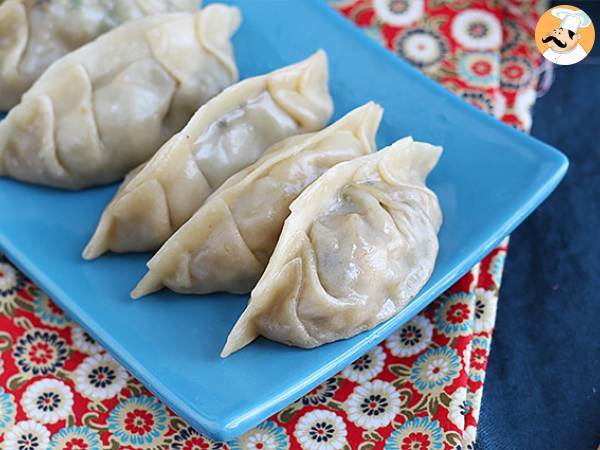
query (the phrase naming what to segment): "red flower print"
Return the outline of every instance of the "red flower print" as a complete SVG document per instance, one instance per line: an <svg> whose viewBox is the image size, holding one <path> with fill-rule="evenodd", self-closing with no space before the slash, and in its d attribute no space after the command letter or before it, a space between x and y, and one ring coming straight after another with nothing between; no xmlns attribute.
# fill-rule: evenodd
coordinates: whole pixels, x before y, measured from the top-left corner
<svg viewBox="0 0 600 450"><path fill-rule="evenodd" d="M521 66L517 64L507 64L503 69L503 73L504 77L505 77L512 80L519 80L523 77L524 73L524 68Z"/></svg>
<svg viewBox="0 0 600 450"><path fill-rule="evenodd" d="M67 450L86 450L89 448L88 444L84 439L78 438L74 438L72 439L66 443L64 449Z"/></svg>
<svg viewBox="0 0 600 450"><path fill-rule="evenodd" d="M37 342L32 345L28 353L28 355L31 361L36 364L45 364L53 359L53 349L50 345L45 342Z"/></svg>
<svg viewBox="0 0 600 450"><path fill-rule="evenodd" d="M493 69L493 65L488 61L482 60L478 60L472 64L471 69L476 75L483 77L485 77L491 74Z"/></svg>
<svg viewBox="0 0 600 450"><path fill-rule="evenodd" d="M125 428L129 433L134 434L138 434L143 435L151 431L153 427L154 423L154 416L149 412L145 410L141 409L135 409L127 414L125 421Z"/></svg>
<svg viewBox="0 0 600 450"><path fill-rule="evenodd" d="M54 372L61 367L67 358L68 353L68 349L65 343L57 333L36 329L24 333L18 340L15 346L14 355L17 364L23 372L35 375L44 375Z"/></svg>
<svg viewBox="0 0 600 450"><path fill-rule="evenodd" d="M414 432L403 439L401 450L428 450L431 443L428 435L423 433L418 432Z"/></svg>
<svg viewBox="0 0 600 450"><path fill-rule="evenodd" d="M169 448L173 450L210 450L221 449L226 450L227 448L222 443L214 442L203 436L194 429L190 427L187 427L179 430L173 437L173 442ZM255 444L255 448L259 448L260 442Z"/></svg>
<svg viewBox="0 0 600 450"><path fill-rule="evenodd" d="M447 313L446 320L450 323L455 324L459 324L469 319L469 309L467 305L463 303L458 303L451 306Z"/></svg>
<svg viewBox="0 0 600 450"><path fill-rule="evenodd" d="M185 442L184 447L183 445L183 450L198 450L203 449L201 450L207 449L207 450L211 448L211 444L204 439L200 436L193 436Z"/></svg>
<svg viewBox="0 0 600 450"><path fill-rule="evenodd" d="M472 353L471 360L471 366L476 369L485 370L487 363L488 355L486 349L480 348L475 348Z"/></svg>

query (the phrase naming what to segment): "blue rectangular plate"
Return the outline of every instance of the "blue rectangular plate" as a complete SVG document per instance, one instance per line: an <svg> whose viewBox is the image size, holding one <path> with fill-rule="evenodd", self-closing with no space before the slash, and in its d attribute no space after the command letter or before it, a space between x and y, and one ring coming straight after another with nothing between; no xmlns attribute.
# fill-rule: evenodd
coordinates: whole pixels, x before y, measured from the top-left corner
<svg viewBox="0 0 600 450"><path fill-rule="evenodd" d="M329 54L332 91L337 117L372 99L385 107L385 114L378 138L380 148L405 135L444 146L445 152L428 183L439 196L444 215L439 258L430 282L407 308L391 320L357 337L311 350L291 348L262 339L224 360L218 356L228 333L245 306L248 297L231 295L181 296L164 291L140 301L131 301L128 294L144 272L148 255L109 255L92 262L84 262L79 255L93 232L101 211L117 189L113 186L71 193L0 179L0 248L152 391L193 426L215 439L226 440L242 433L284 407L357 358L425 307L495 246L547 197L564 175L569 162L560 152L499 122L452 95L364 35L327 6L319 1L284 2L277 0L239 1L244 22L234 41L242 77L253 76L299 60L321 47Z"/></svg>

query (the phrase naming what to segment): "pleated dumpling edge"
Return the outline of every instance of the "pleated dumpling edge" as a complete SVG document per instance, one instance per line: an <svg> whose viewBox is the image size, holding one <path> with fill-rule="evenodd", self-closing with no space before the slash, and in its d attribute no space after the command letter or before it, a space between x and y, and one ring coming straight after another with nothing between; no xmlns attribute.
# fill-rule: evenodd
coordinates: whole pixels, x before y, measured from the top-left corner
<svg viewBox="0 0 600 450"><path fill-rule="evenodd" d="M118 252L149 251L157 248L197 211L209 195L233 174L254 163L272 145L290 136L320 129L327 123L334 108L328 87L328 66L325 52L319 51L306 59L266 74L246 79L226 89L203 105L193 116L183 129L163 145L147 163L127 176L117 193L103 212L95 233L83 253L84 259L92 259L109 250Z"/></svg>
<svg viewBox="0 0 600 450"><path fill-rule="evenodd" d="M190 219L169 238L147 264L149 270L131 293L134 299L166 287L179 293L198 294L217 292L248 293L254 287L268 262L289 211L289 206L305 188L327 170L342 161L348 161L375 151L375 137L382 115L382 107L373 103L368 103L350 112L326 128L317 132L290 137L274 145L254 164L230 177L218 190L214 192Z"/></svg>
<svg viewBox="0 0 600 450"><path fill-rule="evenodd" d="M120 179L130 170L150 157L172 134L181 129L200 106L237 80L237 71L231 68L232 49L229 40L239 25L240 12L237 8L215 4L195 13L173 13L147 17L129 22L105 34L54 62L23 96L21 102L11 110L0 124L0 174L31 183L73 190L109 183ZM210 46L206 48L197 33L197 24L204 16L212 19L210 28L215 29L215 21L222 24ZM221 53L231 54L229 62L223 60Z"/></svg>
<svg viewBox="0 0 600 450"><path fill-rule="evenodd" d="M406 138L376 153L336 165L314 182L294 201L274 252L261 278L252 292L247 308L233 327L221 355L226 357L261 336L290 345L308 348L351 337L388 319L405 307L431 276L438 250L437 233L441 225L442 215L436 195L425 186L426 177L441 156L441 148Z"/></svg>
<svg viewBox="0 0 600 450"><path fill-rule="evenodd" d="M201 2L194 0L121 0L117 2L99 1L64 1L0 0L0 90L0 111L6 111L16 105L24 92L28 89L50 64L70 52L93 40L100 35L126 22L145 16L164 14L172 12L193 12L199 8Z"/></svg>

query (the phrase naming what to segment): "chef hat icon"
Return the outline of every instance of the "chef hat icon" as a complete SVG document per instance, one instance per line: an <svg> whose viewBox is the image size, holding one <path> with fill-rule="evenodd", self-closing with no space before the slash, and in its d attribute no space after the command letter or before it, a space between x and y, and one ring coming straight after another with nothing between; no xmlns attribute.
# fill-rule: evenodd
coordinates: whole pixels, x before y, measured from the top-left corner
<svg viewBox="0 0 600 450"><path fill-rule="evenodd" d="M584 11L580 10L572 10L570 9L557 7L551 10L552 15L562 20L561 21L560 27L569 30L573 32L577 32L579 28L583 28L588 27L591 23L591 19Z"/></svg>

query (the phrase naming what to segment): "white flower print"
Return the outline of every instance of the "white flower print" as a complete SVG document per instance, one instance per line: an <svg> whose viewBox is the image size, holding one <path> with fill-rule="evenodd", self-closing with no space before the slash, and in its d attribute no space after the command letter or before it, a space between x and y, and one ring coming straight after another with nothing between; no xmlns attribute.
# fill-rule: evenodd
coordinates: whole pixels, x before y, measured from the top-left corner
<svg viewBox="0 0 600 450"><path fill-rule="evenodd" d="M449 418L460 430L464 430L464 422L465 416L468 412L467 397L467 389L464 387L460 387L452 394L451 401L449 407L449 412L448 414Z"/></svg>
<svg viewBox="0 0 600 450"><path fill-rule="evenodd" d="M469 273L471 274L472 278L471 282L470 282L468 290L471 291L476 287L478 283L481 270L481 263L478 263L474 266L473 266Z"/></svg>
<svg viewBox="0 0 600 450"><path fill-rule="evenodd" d="M342 375L351 381L358 383L363 383L375 377L383 370L386 357L385 353L381 347L377 345L363 356L352 363L352 364L342 371Z"/></svg>
<svg viewBox="0 0 600 450"><path fill-rule="evenodd" d="M76 349L83 353L91 354L95 354L100 352L103 350L102 346L95 341L84 329L77 325L72 326L72 338L74 346Z"/></svg>
<svg viewBox="0 0 600 450"><path fill-rule="evenodd" d="M494 292L481 288L477 288L475 291L475 302L474 325L474 330L476 333L485 332L491 332L495 323L497 307L497 297Z"/></svg>
<svg viewBox="0 0 600 450"><path fill-rule="evenodd" d="M536 90L532 87L523 90L517 94L514 107L515 113L523 125L526 130L530 130L532 123L532 117L531 110L536 100Z"/></svg>
<svg viewBox="0 0 600 450"><path fill-rule="evenodd" d="M493 103L494 115L497 119L501 119L505 115L507 103L506 97L499 91L495 90L494 94Z"/></svg>
<svg viewBox="0 0 600 450"><path fill-rule="evenodd" d="M347 430L344 422L340 416L333 412L325 410L314 410L303 415L297 423L294 431L294 435L301 446L305 450L339 450L343 448L346 443Z"/></svg>
<svg viewBox="0 0 600 450"><path fill-rule="evenodd" d="M270 450L277 450L278 448L276 443L274 437L266 433L258 431L253 433L247 437L246 442L245 448L249 450L257 450L261 449Z"/></svg>
<svg viewBox="0 0 600 450"><path fill-rule="evenodd" d="M488 272L491 276L493 281L496 286L500 286L502 277L503 271L506 255L506 251L499 251L492 259L489 267Z"/></svg>
<svg viewBox="0 0 600 450"><path fill-rule="evenodd" d="M502 28L500 22L496 16L487 11L479 9L468 9L458 14L453 20L451 26L452 37L461 45L465 48L473 50L477 50L498 49L502 42Z"/></svg>
<svg viewBox="0 0 600 450"><path fill-rule="evenodd" d="M0 254L0 315L4 314L8 316L13 317L18 306L16 302L17 294L26 284L26 278L18 271Z"/></svg>
<svg viewBox="0 0 600 450"><path fill-rule="evenodd" d="M55 423L66 418L71 411L73 406L73 394L70 388L62 381L55 379L46 378L35 382L28 387L22 397L21 404L24 410L29 418L45 424Z"/></svg>
<svg viewBox="0 0 600 450"><path fill-rule="evenodd" d="M358 426L367 429L374 429L387 426L399 412L400 406L399 394L391 383L380 380L375 380L356 387L348 399L346 405L347 407L348 419Z"/></svg>
<svg viewBox="0 0 600 450"><path fill-rule="evenodd" d="M281 450L289 448L289 440L284 428L271 421L265 421L258 426L232 441L228 442L229 450Z"/></svg>
<svg viewBox="0 0 600 450"><path fill-rule="evenodd" d="M424 0L374 0L373 5L376 13L383 22L396 26L405 26L415 22L423 16L424 10Z"/></svg>
<svg viewBox="0 0 600 450"><path fill-rule="evenodd" d="M76 384L76 388L82 395L93 400L104 400L113 397L118 394L125 384L128 376L126 370L120 365L109 354L98 354L86 358L77 368L75 372Z"/></svg>
<svg viewBox="0 0 600 450"><path fill-rule="evenodd" d="M0 294L14 290L17 285L19 281L18 272L10 264L0 261Z"/></svg>
<svg viewBox="0 0 600 450"><path fill-rule="evenodd" d="M426 349L431 342L433 331L433 326L429 320L423 316L416 316L387 338L385 344L393 355L401 357L409 357L417 354Z"/></svg>
<svg viewBox="0 0 600 450"><path fill-rule="evenodd" d="M462 441L463 445L462 447L466 450L472 450L476 439L477 430L478 429L474 426L471 425L466 427L463 433L463 436Z"/></svg>
<svg viewBox="0 0 600 450"><path fill-rule="evenodd" d="M442 359L438 359L431 362L427 368L426 373L427 377L432 380L436 381L440 379L447 373L448 369L448 365L446 361Z"/></svg>
<svg viewBox="0 0 600 450"><path fill-rule="evenodd" d="M482 386L478 386L468 392L466 405L467 404L469 411L472 415L476 421L478 420L480 411L482 397L483 391Z"/></svg>
<svg viewBox="0 0 600 450"><path fill-rule="evenodd" d="M472 347L471 345L466 345L462 355L462 365L465 367L465 371L468 373L470 366L471 357Z"/></svg>
<svg viewBox="0 0 600 450"><path fill-rule="evenodd" d="M420 69L428 69L434 67L434 65L442 61L447 51L447 45L444 40L443 36L431 30L422 28L418 28L408 30L398 36L395 45L396 50L398 54Z"/></svg>
<svg viewBox="0 0 600 450"><path fill-rule="evenodd" d="M17 423L15 427L5 435L4 442L4 450L48 450L50 433L44 426L39 423L32 420Z"/></svg>

